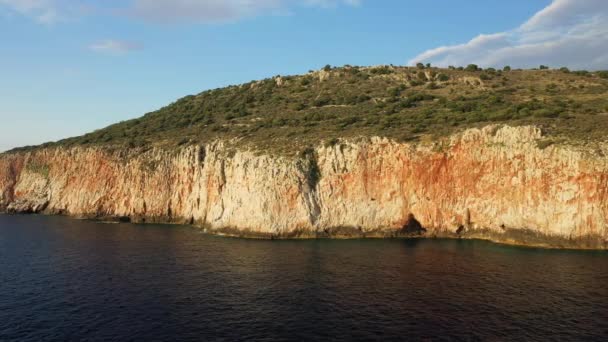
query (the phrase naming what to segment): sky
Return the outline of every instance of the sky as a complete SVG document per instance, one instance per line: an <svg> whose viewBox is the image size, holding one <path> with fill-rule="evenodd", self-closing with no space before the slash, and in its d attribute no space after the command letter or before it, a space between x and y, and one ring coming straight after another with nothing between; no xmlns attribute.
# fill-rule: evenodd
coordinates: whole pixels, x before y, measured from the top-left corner
<svg viewBox="0 0 608 342"><path fill-rule="evenodd" d="M0 0L0 151L20 146L37 144L86 133L119 121L135 118L168 104L181 97L210 89L278 75L300 74L327 65L410 65L420 62L441 66L476 64L484 67L508 65L525 68L543 65L595 70L608 68L608 0L253 0Z"/></svg>

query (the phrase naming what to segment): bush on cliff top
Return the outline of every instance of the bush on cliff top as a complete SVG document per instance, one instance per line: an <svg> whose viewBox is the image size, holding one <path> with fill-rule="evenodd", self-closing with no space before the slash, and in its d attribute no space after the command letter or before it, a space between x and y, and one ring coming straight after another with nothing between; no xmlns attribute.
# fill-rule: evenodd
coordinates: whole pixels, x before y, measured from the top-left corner
<svg viewBox="0 0 608 342"><path fill-rule="evenodd" d="M438 69L430 66L419 65L415 68L387 66L366 68L347 66L340 68L326 66L323 71L300 76L282 76L203 92L197 95L186 96L167 106L136 119L118 123L82 136L47 144L43 146L64 146L95 145L136 148L155 145L167 147L176 147L191 143L203 143L220 138L236 138L241 142L265 150L293 152L317 143L343 137L380 135L403 141L415 140L424 135L445 135L464 128L492 123L527 124L534 123L544 125L552 133L602 140L608 129L608 82L604 73L564 72L548 70L516 70L502 74L490 68L481 74L476 64L461 68ZM484 82L472 82L481 77Z"/></svg>

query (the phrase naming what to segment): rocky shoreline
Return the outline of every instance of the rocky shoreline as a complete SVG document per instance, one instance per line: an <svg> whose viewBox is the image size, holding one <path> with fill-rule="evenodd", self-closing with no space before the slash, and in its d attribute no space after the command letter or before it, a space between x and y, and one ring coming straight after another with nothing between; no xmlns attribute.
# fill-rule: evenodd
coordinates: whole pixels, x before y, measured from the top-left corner
<svg viewBox="0 0 608 342"><path fill-rule="evenodd" d="M382 138L359 139L318 146L297 157L273 156L247 150L240 150L220 141L204 146L190 146L171 151L153 149L144 153L133 151L109 151L100 147L56 148L0 155L0 211L19 213L37 213L67 215L72 217L139 223L175 223L196 225L213 234L254 238L385 238L414 236L485 239L501 243L543 247L606 249L608 238L608 162L606 145L586 146L541 144L546 138L539 127L488 126L481 129L471 129L442 140L414 144L398 143Z"/></svg>
<svg viewBox="0 0 608 342"><path fill-rule="evenodd" d="M499 244L529 248L579 250L608 250L608 241L601 236L590 236L582 238L570 239L560 237L543 235L527 229L510 229L500 232L489 229L466 230L460 233L445 231L428 231L417 233L408 232L404 229L378 229L371 231L365 231L352 227L338 227L326 229L320 232L296 231L285 234L260 233L245 229L231 228L213 228L181 221L173 221L147 220L132 222L128 217L100 217L66 216L71 219L78 220L88 220L107 223L114 223L186 225L201 229L204 233L220 237L259 240L308 240L331 239L347 240L354 239L424 239L481 240ZM0 215L32 215L32 213L0 212ZM41 212L36 214L48 216L64 216L66 215Z"/></svg>

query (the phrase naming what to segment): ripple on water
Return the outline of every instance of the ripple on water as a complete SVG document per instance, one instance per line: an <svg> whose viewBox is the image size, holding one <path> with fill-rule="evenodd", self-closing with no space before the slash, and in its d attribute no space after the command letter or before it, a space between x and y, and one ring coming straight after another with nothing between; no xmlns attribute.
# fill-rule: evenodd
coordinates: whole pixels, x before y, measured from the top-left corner
<svg viewBox="0 0 608 342"><path fill-rule="evenodd" d="M14 341L131 339L152 340L261 339L265 340L332 339L338 340L447 338L469 340L491 340L602 339L608 335L608 254L603 252L554 251L509 247L478 241L417 240L261 241L220 238L206 235L191 227L120 224L110 225L58 217L28 216L0 216L0 340Z"/></svg>

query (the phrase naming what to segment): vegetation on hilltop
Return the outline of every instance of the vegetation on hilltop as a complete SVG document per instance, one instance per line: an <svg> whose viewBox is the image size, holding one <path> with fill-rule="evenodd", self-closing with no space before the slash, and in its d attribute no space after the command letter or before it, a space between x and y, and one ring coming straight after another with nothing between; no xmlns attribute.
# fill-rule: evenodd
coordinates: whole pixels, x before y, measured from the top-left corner
<svg viewBox="0 0 608 342"><path fill-rule="evenodd" d="M377 67L327 67L301 76L274 77L241 85L206 91L196 95L186 96L167 106L137 119L121 122L85 135L42 146L83 146L100 145L118 147L178 146L196 143L204 143L220 138L229 139L236 138L241 143L276 152L296 152L321 141L328 143L336 142L338 138L361 136L383 136L402 141L414 141L425 135L442 136L465 128L493 123L505 123L516 125L532 123L542 125L549 133L580 139L604 140L608 127L608 72L571 71L565 68L553 71L542 65L539 70L482 69L472 64L466 67L441 69L421 64L414 67L381 66Z"/></svg>

